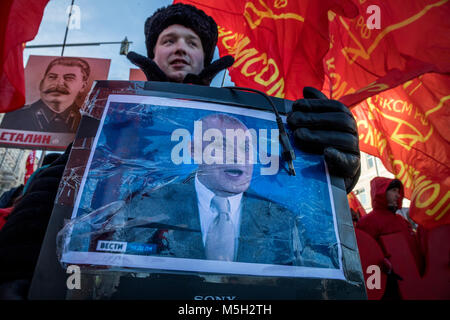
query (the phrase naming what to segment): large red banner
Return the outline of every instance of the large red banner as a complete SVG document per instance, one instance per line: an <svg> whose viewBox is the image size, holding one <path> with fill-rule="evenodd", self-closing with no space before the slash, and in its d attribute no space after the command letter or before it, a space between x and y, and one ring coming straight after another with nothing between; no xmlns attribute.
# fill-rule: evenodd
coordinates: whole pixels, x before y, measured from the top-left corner
<svg viewBox="0 0 450 320"><path fill-rule="evenodd" d="M324 61L327 78L324 87L327 95L350 106L358 124L361 150L380 158L387 169L404 183L406 196L411 200L410 217L419 224L429 228L450 223L450 200L449 135L450 112L448 108L450 96L450 28L450 2L446 0L418 0L399 3L373 0L369 3L363 0L357 3L360 14L354 20L330 13L330 48ZM369 29L371 15L367 14L369 7L375 5L379 10L379 28Z"/></svg>
<svg viewBox="0 0 450 320"><path fill-rule="evenodd" d="M25 83L24 76L23 55L24 43L33 39L37 33L42 17L44 9L49 0L37 0L33 1L25 0L2 0L0 4L0 112L6 112L15 110L21 107L25 104Z"/></svg>
<svg viewBox="0 0 450 320"><path fill-rule="evenodd" d="M221 56L231 54L236 60L230 71L231 79L238 85L262 90L270 95L290 99L300 98L303 86L312 86L322 89L330 97L341 101L352 109L358 124L361 150L381 158L386 167L405 183L406 195L411 201L410 215L418 223L426 227L450 223L450 183L448 127L449 119L448 102L450 90L450 78L444 74L450 74L450 0L419 0L400 2L374 0L369 2L364 0L354 1L341 0L327 1L247 0L225 1L213 4L205 0L175 0L197 6L213 17L219 25L219 38L218 45Z"/></svg>
<svg viewBox="0 0 450 320"><path fill-rule="evenodd" d="M324 61L325 69L330 82L325 84L326 88L331 86L331 96L336 99L351 107L371 96L399 85L423 74L432 72L441 73L450 73L450 21L448 17L450 13L450 2L446 0L418 0L402 2L375 0L371 1L355 1L360 14L355 18L349 19L331 12L329 16L330 40L330 48ZM378 26L372 25L374 19L380 21Z"/></svg>
<svg viewBox="0 0 450 320"><path fill-rule="evenodd" d="M387 169L403 182L405 189L405 196L411 200L410 209L410 216L416 223L429 228L450 223L450 171L449 164L450 154L449 136L450 111L448 102L450 98L450 76L435 74L426 74L422 76L397 87L369 98L352 109L357 121L361 150L380 158Z"/></svg>
<svg viewBox="0 0 450 320"><path fill-rule="evenodd" d="M219 36L218 45L220 55L232 55L235 59L235 63L229 70L231 79L240 86L251 87L265 92L273 96L290 99L297 99L302 97L302 88L306 86L322 88L324 78L323 59L329 47L328 28L328 11L332 9L341 14L351 17L357 15L357 9L350 0L306 0L300 1L274 0L246 0L224 1L192 0L174 0L193 5L203 10L214 18L218 25Z"/></svg>

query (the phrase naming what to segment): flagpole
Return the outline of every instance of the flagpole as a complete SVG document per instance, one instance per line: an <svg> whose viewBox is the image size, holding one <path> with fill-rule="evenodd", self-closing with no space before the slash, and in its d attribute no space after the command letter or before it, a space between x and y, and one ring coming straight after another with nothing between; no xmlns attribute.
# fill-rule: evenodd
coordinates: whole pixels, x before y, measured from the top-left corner
<svg viewBox="0 0 450 320"><path fill-rule="evenodd" d="M377 178L379 175L377 163L377 159L379 158L375 157L374 158L375 165L376 173Z"/></svg>
<svg viewBox="0 0 450 320"><path fill-rule="evenodd" d="M64 40L62 48L61 56L65 55L64 54L64 51L67 37L69 28L70 21L72 13L73 6L74 4L74 0L72 0L70 10L67 24L65 34Z"/></svg>
<svg viewBox="0 0 450 320"><path fill-rule="evenodd" d="M227 71L229 70L227 69L226 68L224 74L221 87L225 86L224 85L224 83Z"/></svg>
<svg viewBox="0 0 450 320"><path fill-rule="evenodd" d="M38 164L36 170L42 166L44 158L46 154L46 150L44 150L46 149L42 150L41 156L40 156Z"/></svg>
<svg viewBox="0 0 450 320"><path fill-rule="evenodd" d="M67 37L69 28L72 11L74 3L74 0L72 0L69 14L68 21L66 27L64 39L63 43L62 48L61 56L64 56L64 51L66 44ZM42 150L41 158L39 160L38 168L42 166L43 160L46 154L46 149Z"/></svg>

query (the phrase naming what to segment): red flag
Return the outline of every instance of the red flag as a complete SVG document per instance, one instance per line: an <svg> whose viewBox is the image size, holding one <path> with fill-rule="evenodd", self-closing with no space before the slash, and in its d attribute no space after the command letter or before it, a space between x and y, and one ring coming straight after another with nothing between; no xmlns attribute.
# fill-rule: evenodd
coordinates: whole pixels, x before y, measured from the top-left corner
<svg viewBox="0 0 450 320"><path fill-rule="evenodd" d="M413 0L400 3L377 0L371 1L319 1L302 1L232 0L212 4L205 0L175 0L197 6L213 17L219 25L219 38L218 45L221 55L232 54L236 60L230 71L230 76L237 85L255 88L274 96L295 99L301 97L301 89L305 86L328 88L328 97L339 100L350 107L365 101L352 109L359 127L361 150L381 158L386 167L405 183L406 195L411 199L410 215L418 223L428 227L450 223L449 166L449 128L448 104L450 87L448 77L443 74L450 74L450 18L450 0ZM378 8L380 24L374 23L373 11L368 11L369 7ZM369 24L374 25L376 29L369 29ZM324 70L327 81L323 82Z"/></svg>
<svg viewBox="0 0 450 320"><path fill-rule="evenodd" d="M144 73L141 69L131 68L130 67L129 76L129 80L132 81L147 81L147 79Z"/></svg>
<svg viewBox="0 0 450 320"><path fill-rule="evenodd" d="M352 111L357 121L360 138L360 149L381 159L386 168L404 183L406 197L411 200L410 215L415 222L428 228L449 223L450 195L449 142L448 138L450 133L448 126L450 118L448 103L450 91L450 77L443 74L450 72L450 38L448 34L450 27L450 0L417 0L400 3L375 0L369 3L360 1L358 5L360 15L352 20L330 14L330 28L331 38L330 49L324 61L327 78L325 85L329 96L353 107ZM366 13L368 8L374 5L379 9L380 29L369 29L368 25L370 14Z"/></svg>
<svg viewBox="0 0 450 320"><path fill-rule="evenodd" d="M389 90L369 98L351 110L357 121L361 150L380 158L387 169L403 182L405 189L405 196L411 200L409 216L418 224L428 228L450 223L450 170L449 165L450 153L449 136L450 111L449 107L450 93L450 76L435 74L426 74L393 89Z"/></svg>
<svg viewBox="0 0 450 320"><path fill-rule="evenodd" d="M0 4L0 112L7 112L15 110L21 107L25 104L25 88L23 58L24 43L33 39L37 33L42 17L44 9L49 0L36 0L32 1L24 0L2 0Z"/></svg>
<svg viewBox="0 0 450 320"><path fill-rule="evenodd" d="M27 158L26 165L26 170L24 180L24 184L25 186L27 182L31 175L33 174L35 165L36 155L36 151L33 150L29 155Z"/></svg>
<svg viewBox="0 0 450 320"><path fill-rule="evenodd" d="M351 209L355 211L359 216L359 218L367 214L365 210L358 199L354 194L353 192L350 192L347 196L350 208Z"/></svg>
<svg viewBox="0 0 450 320"><path fill-rule="evenodd" d="M324 62L330 83L325 84L330 88L330 96L341 101L348 106L353 106L371 96L404 83L426 73L434 72L443 73L450 73L450 18L450 0L412 0L403 2L374 0L372 1L356 1L360 13L354 20L330 13L330 35L331 39L330 48ZM380 21L378 28L369 29L376 18Z"/></svg>
<svg viewBox="0 0 450 320"><path fill-rule="evenodd" d="M328 10L332 9L344 15L351 17L357 15L357 9L350 0L328 0L318 1L314 0L294 1L242 0L216 1L212 4L210 0L174 0L193 5L201 9L214 18L219 28L218 48L221 56L229 54L235 58L235 64L229 69L231 79L236 85L258 89L270 95L290 99L297 99L302 97L302 87L309 86L322 88L324 73L322 61L329 47L328 30Z"/></svg>

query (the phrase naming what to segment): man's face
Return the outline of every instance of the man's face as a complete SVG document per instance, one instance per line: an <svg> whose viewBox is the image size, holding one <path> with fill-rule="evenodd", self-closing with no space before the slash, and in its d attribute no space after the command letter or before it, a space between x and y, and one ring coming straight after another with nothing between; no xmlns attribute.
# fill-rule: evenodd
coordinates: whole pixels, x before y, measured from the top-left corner
<svg viewBox="0 0 450 320"><path fill-rule="evenodd" d="M204 69L204 54L201 41L197 34L190 29L183 26L175 24L168 27L159 35L154 51L154 61L170 80L177 82L182 82L188 73L198 74Z"/></svg>
<svg viewBox="0 0 450 320"><path fill-rule="evenodd" d="M199 179L209 190L213 191L216 195L226 197L235 195L246 191L250 184L253 171L253 165L249 160L249 141L240 144L236 143L238 139L229 139L235 141L226 141L226 129L237 130L235 129L248 130L244 125L239 123L211 117L212 118L206 118L202 121L203 131L213 128L221 131L223 136L223 164L205 164L205 151L203 154L203 163L198 166L198 175ZM228 152L234 152L228 157L234 158L234 162L230 164L226 162L227 143L228 145ZM238 163L238 157L245 157L242 164ZM203 151L205 148L210 142L203 142Z"/></svg>
<svg viewBox="0 0 450 320"><path fill-rule="evenodd" d="M75 66L54 65L42 80L40 84L40 91L41 98L47 106L48 106L55 112L60 113L64 111L72 105L80 91L85 90L86 83L83 79L82 73L79 67Z"/></svg>
<svg viewBox="0 0 450 320"><path fill-rule="evenodd" d="M393 207L398 205L398 199L401 197L400 190L399 188L392 188L387 191L386 194L387 205Z"/></svg>

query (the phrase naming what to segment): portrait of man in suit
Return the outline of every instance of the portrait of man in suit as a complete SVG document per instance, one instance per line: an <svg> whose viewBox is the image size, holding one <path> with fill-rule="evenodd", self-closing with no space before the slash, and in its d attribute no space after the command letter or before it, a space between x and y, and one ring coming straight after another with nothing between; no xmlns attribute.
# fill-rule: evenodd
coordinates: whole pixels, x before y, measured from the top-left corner
<svg viewBox="0 0 450 320"><path fill-rule="evenodd" d="M299 216L282 205L260 197L250 187L253 175L253 165L249 154L251 150L249 139L227 139L227 130L243 134L249 129L239 119L227 114L213 113L202 118L202 136L209 130L222 133L223 143L215 141L216 145L223 146L223 152L212 151L210 142L201 141L202 161L194 172L186 178L168 183L130 201L118 216L114 217L116 226L122 224L124 228L118 228L109 240L156 245L156 255L183 258L301 266L302 234L302 226ZM191 156L195 153L193 145Z"/></svg>

